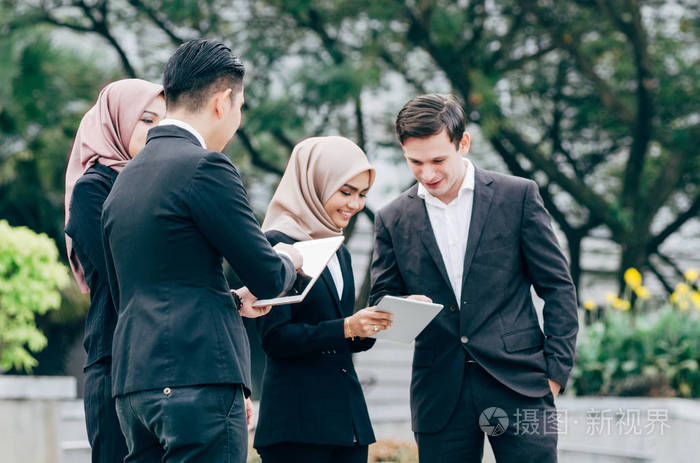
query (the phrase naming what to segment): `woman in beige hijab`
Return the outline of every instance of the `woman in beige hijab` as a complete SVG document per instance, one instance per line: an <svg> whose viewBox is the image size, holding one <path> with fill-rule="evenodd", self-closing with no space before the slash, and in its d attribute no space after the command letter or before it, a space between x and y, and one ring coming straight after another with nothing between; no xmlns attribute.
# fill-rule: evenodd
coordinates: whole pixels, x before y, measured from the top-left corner
<svg viewBox="0 0 700 463"><path fill-rule="evenodd" d="M375 340L369 336L391 325L391 315L368 307L353 314L355 292L349 251L342 245L302 303L276 307L267 315L257 320L266 359L258 424L254 445L265 463L286 462L367 462L367 446L375 440L361 387L352 362L352 354L372 348ZM347 138L335 136L308 138L295 147L283 177L275 193L262 226L272 244L339 236L352 217L364 208L365 197L374 180L375 172L361 149Z"/></svg>
<svg viewBox="0 0 700 463"><path fill-rule="evenodd" d="M76 281L83 292L90 292L90 304L85 327L84 346L87 356L85 368L84 398L87 430L93 462L122 462L127 453L127 446L121 432L111 393L111 345L117 317L108 286L102 241L101 213L103 204L111 190L118 173L145 146L148 130L156 125L165 114L165 103L162 86L139 79L124 79L109 84L102 89L95 104L84 116L80 123L69 158L66 171L65 216L67 253Z"/></svg>

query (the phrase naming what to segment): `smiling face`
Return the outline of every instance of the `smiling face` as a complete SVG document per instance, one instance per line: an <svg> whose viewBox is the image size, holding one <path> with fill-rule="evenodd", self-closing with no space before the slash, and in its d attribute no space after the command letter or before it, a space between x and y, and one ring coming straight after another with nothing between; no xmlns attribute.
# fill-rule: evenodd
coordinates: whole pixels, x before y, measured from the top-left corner
<svg viewBox="0 0 700 463"><path fill-rule="evenodd" d="M146 143L148 131L157 125L164 116L166 111L165 98L161 93L146 107L135 127L129 140L128 153L131 158L135 157L144 147Z"/></svg>
<svg viewBox="0 0 700 463"><path fill-rule="evenodd" d="M328 199L324 205L326 211L334 224L341 229L346 227L353 216L364 208L366 195L370 187L370 171L364 171L349 180Z"/></svg>
<svg viewBox="0 0 700 463"><path fill-rule="evenodd" d="M466 171L465 165L462 159L468 152L470 139L465 131L457 146L450 139L446 129L436 134L422 138L409 138L405 140L402 146L406 160L416 180L422 184L430 194L447 203L456 198Z"/></svg>

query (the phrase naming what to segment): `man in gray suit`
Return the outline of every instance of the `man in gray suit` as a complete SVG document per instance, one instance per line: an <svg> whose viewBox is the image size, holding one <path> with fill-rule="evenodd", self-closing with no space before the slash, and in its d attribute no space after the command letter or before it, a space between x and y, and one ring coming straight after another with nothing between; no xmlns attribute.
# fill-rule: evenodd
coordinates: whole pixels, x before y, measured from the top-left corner
<svg viewBox="0 0 700 463"><path fill-rule="evenodd" d="M554 398L564 388L572 368L578 324L576 295L566 260L559 247L537 187L533 181L479 169L465 157L471 145L463 110L452 97L430 93L410 100L398 114L395 131L417 184L377 213L375 223L376 239L371 274L370 304L374 305L385 295L421 294L445 307L416 339L411 386L411 415L421 462L459 463L482 460L484 437L487 433L498 462L556 462L557 420ZM530 293L531 285L545 302L543 312L544 328L540 328Z"/></svg>

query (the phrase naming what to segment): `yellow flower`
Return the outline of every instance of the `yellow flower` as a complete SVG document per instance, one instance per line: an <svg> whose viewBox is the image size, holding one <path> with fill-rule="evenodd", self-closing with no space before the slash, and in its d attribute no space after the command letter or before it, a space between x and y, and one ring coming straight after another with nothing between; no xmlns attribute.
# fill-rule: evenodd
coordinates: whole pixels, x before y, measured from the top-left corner
<svg viewBox="0 0 700 463"><path fill-rule="evenodd" d="M678 301L678 294L675 292L673 292L670 296L670 301L672 304L676 304Z"/></svg>
<svg viewBox="0 0 700 463"><path fill-rule="evenodd" d="M688 310L688 304L687 300L683 300L678 304L681 310L684 311Z"/></svg>
<svg viewBox="0 0 700 463"><path fill-rule="evenodd" d="M675 288L675 292L679 294L677 295L682 295L690 291L690 286L685 283L678 283Z"/></svg>
<svg viewBox="0 0 700 463"><path fill-rule="evenodd" d="M700 273L697 269L693 268L689 268L684 274L685 279L690 283L694 283L700 277Z"/></svg>
<svg viewBox="0 0 700 463"><path fill-rule="evenodd" d="M690 299L695 307L695 308L700 309L700 292L695 291L690 294Z"/></svg>
<svg viewBox="0 0 700 463"><path fill-rule="evenodd" d="M687 382L683 382L679 384L679 390L680 394L684 397L690 397L692 393L692 391L690 387Z"/></svg>
<svg viewBox="0 0 700 463"><path fill-rule="evenodd" d="M634 289L641 285L642 281L642 277L638 270L634 268L628 268L624 274L624 280L628 286Z"/></svg>
<svg viewBox="0 0 700 463"><path fill-rule="evenodd" d="M615 301L618 299L616 295L615 294L611 292L607 292L605 296L605 299L608 305L614 305Z"/></svg>
<svg viewBox="0 0 700 463"><path fill-rule="evenodd" d="M651 296L649 290L643 285L633 289L638 297L643 300L649 300Z"/></svg>
<svg viewBox="0 0 700 463"><path fill-rule="evenodd" d="M594 301L589 299L584 302L584 308L587 310L592 311L596 309L597 307L596 303Z"/></svg>
<svg viewBox="0 0 700 463"><path fill-rule="evenodd" d="M630 302L626 300L616 297L612 303L612 306L617 309L625 311L630 309Z"/></svg>

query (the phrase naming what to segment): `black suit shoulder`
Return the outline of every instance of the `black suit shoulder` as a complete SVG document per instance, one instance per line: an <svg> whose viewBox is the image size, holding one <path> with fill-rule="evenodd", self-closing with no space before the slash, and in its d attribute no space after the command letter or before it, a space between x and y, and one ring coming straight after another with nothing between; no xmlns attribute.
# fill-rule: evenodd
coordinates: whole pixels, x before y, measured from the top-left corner
<svg viewBox="0 0 700 463"><path fill-rule="evenodd" d="M270 230L266 232L265 231L265 235L272 246L273 246L279 243L293 244L297 241L295 240L284 233L280 231L276 230Z"/></svg>

